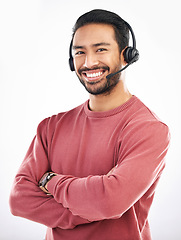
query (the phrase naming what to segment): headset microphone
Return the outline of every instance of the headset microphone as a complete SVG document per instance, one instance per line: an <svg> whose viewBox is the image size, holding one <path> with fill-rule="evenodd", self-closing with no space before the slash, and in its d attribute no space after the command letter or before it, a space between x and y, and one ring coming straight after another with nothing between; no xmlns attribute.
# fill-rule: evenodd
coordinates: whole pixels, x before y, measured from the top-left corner
<svg viewBox="0 0 181 240"><path fill-rule="evenodd" d="M114 73L112 73L106 76L107 79L111 79L110 78L124 70L133 63L137 61L139 58L139 54L140 53L136 54L134 58L127 64L125 65L127 66L125 66L121 69L118 71Z"/></svg>
<svg viewBox="0 0 181 240"><path fill-rule="evenodd" d="M124 61L128 64L125 66L120 70L114 73L112 73L106 76L107 80L108 79L119 73L124 70L130 65L135 62L139 59L139 53L137 49L136 48L136 41L134 33L131 27L127 22L123 20L125 24L128 28L131 34L132 38L133 45L131 48L130 46L125 48L124 53L123 51ZM72 47L73 39L72 39L70 44L69 51L69 64L71 71L75 71L75 69L73 61L73 57L71 51L72 53Z"/></svg>
<svg viewBox="0 0 181 240"><path fill-rule="evenodd" d="M114 73L112 73L106 76L107 79L109 79L115 75L126 69L131 63L134 63L132 62L131 62L124 67L118 71Z"/></svg>

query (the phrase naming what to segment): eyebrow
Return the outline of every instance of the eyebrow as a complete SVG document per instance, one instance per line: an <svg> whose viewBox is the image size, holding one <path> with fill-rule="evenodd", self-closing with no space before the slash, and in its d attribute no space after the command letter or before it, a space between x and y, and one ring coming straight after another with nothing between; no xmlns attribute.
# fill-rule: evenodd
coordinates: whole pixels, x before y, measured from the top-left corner
<svg viewBox="0 0 181 240"><path fill-rule="evenodd" d="M93 47L105 46L109 46L112 44L104 42L99 42L101 43L97 43L90 45ZM84 47L86 46L80 46L82 45L78 46L80 45L75 45L71 48L73 48L73 50L86 48Z"/></svg>

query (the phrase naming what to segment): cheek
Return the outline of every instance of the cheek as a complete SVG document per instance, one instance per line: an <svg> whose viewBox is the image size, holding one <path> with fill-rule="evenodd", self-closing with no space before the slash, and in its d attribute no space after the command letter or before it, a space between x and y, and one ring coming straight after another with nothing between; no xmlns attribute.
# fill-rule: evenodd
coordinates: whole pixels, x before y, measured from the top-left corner
<svg viewBox="0 0 181 240"><path fill-rule="evenodd" d="M75 70L76 70L77 73L79 69L83 66L84 62L83 58L74 58L73 61Z"/></svg>
<svg viewBox="0 0 181 240"><path fill-rule="evenodd" d="M113 53L99 55L97 58L97 62L101 65L107 66L111 69L115 69L113 68L117 67L121 65L121 56L119 54L115 54L115 51L113 55ZM78 57L73 59L74 66L77 73L81 68L82 68L85 62L85 60L83 56L82 57Z"/></svg>
<svg viewBox="0 0 181 240"><path fill-rule="evenodd" d="M116 54L116 55L111 54L105 61L104 63L108 65L110 68L110 69L114 69L120 66L121 66L121 60L120 55Z"/></svg>
<svg viewBox="0 0 181 240"><path fill-rule="evenodd" d="M78 61L75 59L73 59L74 67L76 72L78 72L79 67L80 69L80 65L79 61Z"/></svg>

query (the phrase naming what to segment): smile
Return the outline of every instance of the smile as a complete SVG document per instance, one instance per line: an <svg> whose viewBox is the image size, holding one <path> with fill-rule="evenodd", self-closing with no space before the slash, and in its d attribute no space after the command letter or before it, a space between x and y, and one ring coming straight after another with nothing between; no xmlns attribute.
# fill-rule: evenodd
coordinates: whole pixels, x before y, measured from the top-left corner
<svg viewBox="0 0 181 240"><path fill-rule="evenodd" d="M101 79L103 74L104 74L105 70L99 69L95 70L83 71L82 73L84 77L87 81L97 81Z"/></svg>
<svg viewBox="0 0 181 240"><path fill-rule="evenodd" d="M97 73L85 73L88 78L92 78L101 76L103 73L104 72L99 72Z"/></svg>

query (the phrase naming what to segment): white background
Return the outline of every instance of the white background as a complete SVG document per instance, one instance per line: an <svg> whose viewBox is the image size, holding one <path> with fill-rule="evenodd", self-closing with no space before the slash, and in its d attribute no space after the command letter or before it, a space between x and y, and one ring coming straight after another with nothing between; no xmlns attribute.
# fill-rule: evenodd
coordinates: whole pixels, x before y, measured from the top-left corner
<svg viewBox="0 0 181 240"><path fill-rule="evenodd" d="M127 84L130 91L138 97L162 119L170 128L172 139L170 149L167 156L167 166L158 187L149 217L152 231L153 240L181 240L180 204L181 200L181 179L180 174L181 168L180 137L181 129L179 125L181 120L180 107L180 58L181 54L180 45L181 41L180 26L181 19L180 14L180 1L176 0L169 1L159 0L146 1L140 0L99 1L71 0L64 1L60 0L33 0L29 1L23 0L0 0L0 7L0 129L0 159L1 163L0 186L1 199L0 212L0 240L35 240L44 238L46 227L19 217L15 217L10 214L8 202L9 194L14 177L36 132L36 128L39 122L45 118L59 112L71 109L87 100L88 95L73 72L69 71L68 60L68 50L72 32L72 28L77 18L85 12L97 8L107 9L115 12L131 24L136 36L137 46L140 52L140 60L127 69Z"/></svg>

